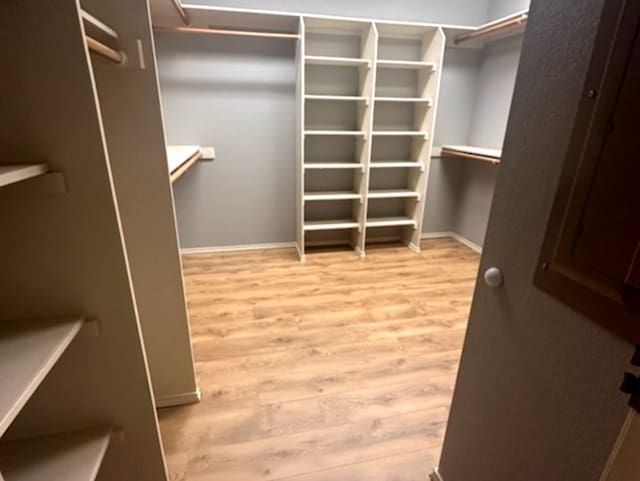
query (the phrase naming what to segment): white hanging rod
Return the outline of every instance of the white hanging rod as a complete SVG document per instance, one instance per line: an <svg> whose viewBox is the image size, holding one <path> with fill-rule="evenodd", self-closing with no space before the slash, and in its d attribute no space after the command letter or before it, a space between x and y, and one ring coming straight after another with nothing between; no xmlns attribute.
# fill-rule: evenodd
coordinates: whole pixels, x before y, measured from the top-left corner
<svg viewBox="0 0 640 481"><path fill-rule="evenodd" d="M161 26L154 26L154 30L158 32L190 33L203 34L224 35L269 38L292 39L298 39L300 35L291 33L272 32L250 31L238 30L218 29L187 27Z"/></svg>
<svg viewBox="0 0 640 481"><path fill-rule="evenodd" d="M125 56L123 53L116 50L93 38L87 35L85 36L88 49L93 52L118 64L123 64L125 60Z"/></svg>
<svg viewBox="0 0 640 481"><path fill-rule="evenodd" d="M183 22L186 26L190 25L190 19L188 14L184 9L182 5L180 0L172 0L172 2Z"/></svg>
<svg viewBox="0 0 640 481"><path fill-rule="evenodd" d="M479 28L471 32L464 33L459 35L455 38L455 44L459 44L476 38L492 34L502 30L514 27L525 26L528 20L528 13L519 13L512 17L505 18L505 19Z"/></svg>

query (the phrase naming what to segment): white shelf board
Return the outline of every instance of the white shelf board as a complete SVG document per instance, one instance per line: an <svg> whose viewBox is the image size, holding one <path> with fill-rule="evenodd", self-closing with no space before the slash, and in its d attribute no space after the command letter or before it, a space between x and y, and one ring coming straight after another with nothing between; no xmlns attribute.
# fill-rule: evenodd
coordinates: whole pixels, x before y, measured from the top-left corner
<svg viewBox="0 0 640 481"><path fill-rule="evenodd" d="M44 174L50 170L47 165L43 163L38 164L24 164L4 165L0 165L0 187L15 183Z"/></svg>
<svg viewBox="0 0 640 481"><path fill-rule="evenodd" d="M312 231L333 230L348 229L355 228L359 227L359 223L352 219L340 219L336 220L316 221L304 221L304 231Z"/></svg>
<svg viewBox="0 0 640 481"><path fill-rule="evenodd" d="M377 60L376 65L380 68L408 69L430 69L431 71L435 71L437 65L433 62L417 61L393 60Z"/></svg>
<svg viewBox="0 0 640 481"><path fill-rule="evenodd" d="M412 226L416 227L416 222L414 219L407 217L384 217L380 218L371 218L367 220L366 225L368 227L379 227L402 226Z"/></svg>
<svg viewBox="0 0 640 481"><path fill-rule="evenodd" d="M3 443L0 446L0 464L5 481L92 481L96 479L111 437L111 430L107 428L96 428L87 430Z"/></svg>
<svg viewBox="0 0 640 481"><path fill-rule="evenodd" d="M366 136L366 132L362 131L340 130L305 130L304 134L307 135L330 136Z"/></svg>
<svg viewBox="0 0 640 481"><path fill-rule="evenodd" d="M420 162L404 161L383 161L375 162L377 161L372 161L369 168L417 168L424 169L424 165Z"/></svg>
<svg viewBox="0 0 640 481"><path fill-rule="evenodd" d="M443 145L441 148L440 156L453 156L476 159L496 164L500 163L502 152L500 149L495 149L464 145Z"/></svg>
<svg viewBox="0 0 640 481"><path fill-rule="evenodd" d="M370 67L371 62L367 59L357 58L342 57L320 56L305 56L305 63L308 65L318 65L337 66Z"/></svg>
<svg viewBox="0 0 640 481"><path fill-rule="evenodd" d="M169 173L173 173L181 166L199 153L201 152L201 147L197 145L170 145L166 147Z"/></svg>
<svg viewBox="0 0 640 481"><path fill-rule="evenodd" d="M112 28L86 11L82 9L80 11L81 18L86 22L87 26L87 30L95 29L105 34L114 39L118 39L118 33Z"/></svg>
<svg viewBox="0 0 640 481"><path fill-rule="evenodd" d="M419 131L390 131L378 130L372 132L372 135L377 136L410 136L423 137L428 140L428 133Z"/></svg>
<svg viewBox="0 0 640 481"><path fill-rule="evenodd" d="M4 433L33 393L53 367L79 331L83 323L83 318L70 318L68 319L53 319L4 321L0 321L0 437Z"/></svg>
<svg viewBox="0 0 640 481"><path fill-rule="evenodd" d="M359 199L362 197L358 193L350 191L320 191L318 192L308 192L304 194L304 201L340 200L346 200Z"/></svg>
<svg viewBox="0 0 640 481"><path fill-rule="evenodd" d="M363 169L365 164L351 163L344 162L340 163L304 163L304 169L309 170L337 169Z"/></svg>
<svg viewBox="0 0 640 481"><path fill-rule="evenodd" d="M371 190L368 195L369 199L401 198L414 198L419 199L420 197L419 193L417 192L406 189L381 189L379 190Z"/></svg>
<svg viewBox="0 0 640 481"><path fill-rule="evenodd" d="M375 97L375 102L393 102L416 103L425 103L431 106L432 104L432 99L428 98L412 97Z"/></svg>
<svg viewBox="0 0 640 481"><path fill-rule="evenodd" d="M364 96L348 96L326 95L315 95L309 94L304 96L306 100L332 101L365 101L365 102L369 100L369 98Z"/></svg>

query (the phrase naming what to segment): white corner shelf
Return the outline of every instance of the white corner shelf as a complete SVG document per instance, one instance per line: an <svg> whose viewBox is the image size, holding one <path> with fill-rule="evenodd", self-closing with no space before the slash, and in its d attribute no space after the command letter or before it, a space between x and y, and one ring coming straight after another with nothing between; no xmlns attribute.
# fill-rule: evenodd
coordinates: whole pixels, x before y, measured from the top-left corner
<svg viewBox="0 0 640 481"><path fill-rule="evenodd" d="M96 479L111 438L111 430L107 428L98 428L8 442L0 444L0 464L5 481L92 481Z"/></svg>
<svg viewBox="0 0 640 481"><path fill-rule="evenodd" d="M405 161L372 161L370 164L370 168L374 169L383 168L418 168L424 171L424 166L421 162Z"/></svg>
<svg viewBox="0 0 640 481"><path fill-rule="evenodd" d="M359 67L370 67L371 61L367 59L359 58L342 57L322 56L305 56L305 63L308 65L340 66Z"/></svg>
<svg viewBox="0 0 640 481"><path fill-rule="evenodd" d="M376 65L380 68L406 69L413 70L419 70L424 69L431 70L433 73L436 69L436 64L433 62L419 61L397 60L382 60L378 59Z"/></svg>
<svg viewBox="0 0 640 481"><path fill-rule="evenodd" d="M390 102L409 103L423 103L429 105L427 106L432 106L432 99L428 98L414 97L375 97L375 102L385 102L392 103Z"/></svg>
<svg viewBox="0 0 640 481"><path fill-rule="evenodd" d="M380 189L378 190L373 190L369 191L368 195L369 199L381 199L404 198L411 198L420 199L420 193L407 189Z"/></svg>
<svg viewBox="0 0 640 481"><path fill-rule="evenodd" d="M314 201L337 200L348 200L361 199L361 195L356 192L346 191L320 191L316 192L306 192L304 195L304 201Z"/></svg>
<svg viewBox="0 0 640 481"><path fill-rule="evenodd" d="M369 98L365 96L352 96L330 95L322 95L309 94L305 95L305 100L318 101L343 101L368 102Z"/></svg>
<svg viewBox="0 0 640 481"><path fill-rule="evenodd" d="M366 227L382 227L405 226L411 226L416 227L417 223L414 219L407 217L383 217L379 218L372 218L368 219L366 223Z"/></svg>
<svg viewBox="0 0 640 481"><path fill-rule="evenodd" d="M343 162L336 163L304 163L304 170L327 170L356 169L364 169L364 164Z"/></svg>
<svg viewBox="0 0 640 481"><path fill-rule="evenodd" d="M0 321L0 437L5 432L11 423L78 333L83 323L83 318L72 318L68 319L51 319L8 321Z"/></svg>
<svg viewBox="0 0 640 481"><path fill-rule="evenodd" d="M41 163L36 164L22 164L0 165L0 187L16 183L45 174L50 170L47 164Z"/></svg>
<svg viewBox="0 0 640 481"><path fill-rule="evenodd" d="M315 221L304 221L304 231L307 232L312 231L335 230L358 228L360 225L358 222L352 219L336 219L338 220Z"/></svg>
<svg viewBox="0 0 640 481"><path fill-rule="evenodd" d="M314 136L359 136L366 137L366 132L362 131L344 130L305 130L304 135Z"/></svg>

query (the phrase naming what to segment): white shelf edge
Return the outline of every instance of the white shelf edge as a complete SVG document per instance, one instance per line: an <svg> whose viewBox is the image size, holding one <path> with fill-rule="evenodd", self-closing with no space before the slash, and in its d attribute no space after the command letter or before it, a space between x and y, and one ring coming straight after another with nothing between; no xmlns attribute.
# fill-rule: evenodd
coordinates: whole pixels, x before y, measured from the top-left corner
<svg viewBox="0 0 640 481"><path fill-rule="evenodd" d="M312 170L335 169L364 169L364 164L348 163L304 163L304 170Z"/></svg>
<svg viewBox="0 0 640 481"><path fill-rule="evenodd" d="M409 103L425 103L432 107L432 99L428 98L410 97L375 97L373 101L380 102L397 102L402 103L400 102Z"/></svg>
<svg viewBox="0 0 640 481"><path fill-rule="evenodd" d="M408 217L385 217L383 218L371 218L366 221L366 227L381 227L404 226L409 226L417 227L417 223L415 220Z"/></svg>
<svg viewBox="0 0 640 481"><path fill-rule="evenodd" d="M361 195L355 192L345 191L319 191L317 192L308 192L304 194L304 201L338 200L354 200L361 199Z"/></svg>
<svg viewBox="0 0 640 481"><path fill-rule="evenodd" d="M80 9L80 13L83 20L114 39L118 39L118 33L112 28L83 9Z"/></svg>
<svg viewBox="0 0 640 481"><path fill-rule="evenodd" d="M309 94L305 95L305 100L333 101L362 101L367 102L370 98L363 96L351 96L329 95L322 95Z"/></svg>
<svg viewBox="0 0 640 481"><path fill-rule="evenodd" d="M362 131L338 130L305 130L304 135L332 136L361 136L366 137L366 132Z"/></svg>
<svg viewBox="0 0 640 481"><path fill-rule="evenodd" d="M370 164L370 168L376 169L377 168L418 168L424 171L424 165L420 162L414 162L394 161L386 162L382 161L380 162L372 161Z"/></svg>
<svg viewBox="0 0 640 481"><path fill-rule="evenodd" d="M4 433L32 395L53 367L80 330L84 321L79 318L6 321L0 322L0 378L2 385L0 392L0 437Z"/></svg>
<svg viewBox="0 0 640 481"><path fill-rule="evenodd" d="M435 72L436 68L436 64L433 62L413 61L393 60L379 59L375 62L377 67L385 68L408 69L431 69L432 72Z"/></svg>
<svg viewBox="0 0 640 481"><path fill-rule="evenodd" d="M45 174L49 171L48 165L43 163L36 164L0 164L0 187L16 183Z"/></svg>
<svg viewBox="0 0 640 481"><path fill-rule="evenodd" d="M406 189L381 189L379 190L373 190L369 191L368 196L369 199L381 199L404 198L411 198L420 199L420 193Z"/></svg>
<svg viewBox="0 0 640 481"><path fill-rule="evenodd" d="M340 66L359 66L370 67L372 62L368 59L344 57L321 56L309 55L305 55L304 59L306 65L317 65Z"/></svg>
<svg viewBox="0 0 640 481"><path fill-rule="evenodd" d="M428 132L412 131L382 131L379 130L371 132L373 136L403 136L422 137L426 140L428 140L429 136Z"/></svg>
<svg viewBox="0 0 640 481"><path fill-rule="evenodd" d="M339 220L316 221L304 221L304 231L307 232L311 231L332 230L336 230L358 228L360 227L359 223L354 220L350 219L337 219Z"/></svg>
<svg viewBox="0 0 640 481"><path fill-rule="evenodd" d="M8 442L0 444L0 463L5 481L94 481L97 477L112 436L111 428L94 428L84 430Z"/></svg>

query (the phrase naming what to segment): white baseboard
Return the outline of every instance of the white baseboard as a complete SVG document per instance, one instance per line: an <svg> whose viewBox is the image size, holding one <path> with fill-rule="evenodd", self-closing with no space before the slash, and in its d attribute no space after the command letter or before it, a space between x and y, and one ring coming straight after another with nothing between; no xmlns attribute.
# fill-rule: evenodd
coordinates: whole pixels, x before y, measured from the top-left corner
<svg viewBox="0 0 640 481"><path fill-rule="evenodd" d="M421 239L429 239L450 237L458 241L478 253L482 253L482 247L478 245L458 234L454 232L451 231L447 232L438 232L424 233L421 235Z"/></svg>
<svg viewBox="0 0 640 481"><path fill-rule="evenodd" d="M303 261L305 256L300 256L300 251L296 242L283 242L279 243L255 244L246 245L220 246L192 248L181 248L179 253L184 254L215 253L220 252L247 251L256 250L291 248L297 249L299 255ZM452 231L445 231L443 232L433 232L421 234L421 239L445 238L447 237L455 239L478 253L482 253L482 247ZM386 238L375 238L370 240L370 244L377 243L381 243L400 240L396 237L390 237ZM421 250L414 247L416 246L409 245L412 250L418 252ZM311 246L322 246L321 241L313 245L309 244ZM336 243L329 241L324 245L333 245Z"/></svg>
<svg viewBox="0 0 640 481"><path fill-rule="evenodd" d="M198 387L196 391L174 395L160 397L156 399L156 408L163 408L182 405L189 404L193 404L199 402L201 399L201 393Z"/></svg>
<svg viewBox="0 0 640 481"><path fill-rule="evenodd" d="M293 248L297 248L296 242L283 242L279 243L256 244L244 245L224 246L210 247L188 248L180 248L180 254L195 254L204 253L227 252L240 251L261 250L270 249Z"/></svg>
<svg viewBox="0 0 640 481"><path fill-rule="evenodd" d="M439 471L439 469L437 466L432 472L430 475L430 480L433 481L444 481Z"/></svg>

